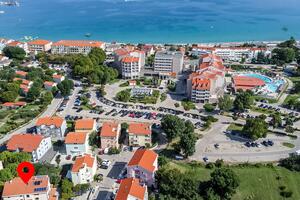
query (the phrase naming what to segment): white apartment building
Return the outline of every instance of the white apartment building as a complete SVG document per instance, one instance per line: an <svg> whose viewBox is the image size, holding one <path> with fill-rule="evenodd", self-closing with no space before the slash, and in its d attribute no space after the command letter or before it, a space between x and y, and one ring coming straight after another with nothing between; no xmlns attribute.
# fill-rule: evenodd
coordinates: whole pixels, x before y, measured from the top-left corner
<svg viewBox="0 0 300 200"><path fill-rule="evenodd" d="M52 146L51 139L50 137L45 137L41 135L25 134L16 134L18 135L13 135L8 142L6 146L7 146L7 150L14 152L26 152L31 154L32 156L32 161L35 162L39 161L48 151Z"/></svg>
<svg viewBox="0 0 300 200"><path fill-rule="evenodd" d="M182 52L177 51L171 52L173 51L160 51L155 54L154 66L154 70L155 72L164 73L174 73L179 74L182 72L184 60L184 56Z"/></svg>
<svg viewBox="0 0 300 200"><path fill-rule="evenodd" d="M87 153L88 153L89 149L88 140L88 133L84 132L69 132L66 137L65 140L66 151L67 155L81 155Z"/></svg>
<svg viewBox="0 0 300 200"><path fill-rule="evenodd" d="M11 180L4 183L2 198L4 200L58 200L58 193L55 188L53 188L47 175L42 175L44 176L33 176L29 181L27 185L20 177L17 177Z"/></svg>
<svg viewBox="0 0 300 200"><path fill-rule="evenodd" d="M95 157L89 154L84 154L86 155L76 157L76 159L68 176L71 176L71 179L74 185L81 184L90 183L92 182L97 169L97 161Z"/></svg>
<svg viewBox="0 0 300 200"><path fill-rule="evenodd" d="M64 138L64 134L66 133L67 125L66 121L63 118L59 117L43 117L38 119L35 126L36 126L36 130L38 134L42 134L42 135L55 137L60 138Z"/></svg>
<svg viewBox="0 0 300 200"><path fill-rule="evenodd" d="M29 52L36 54L40 52L46 52L51 50L52 41L51 43L51 41L38 39L39 40L33 40L27 43L28 44L28 48Z"/></svg>
<svg viewBox="0 0 300 200"><path fill-rule="evenodd" d="M135 87L131 89L131 96L138 96L142 95L151 96L153 92L153 89L144 87Z"/></svg>
<svg viewBox="0 0 300 200"><path fill-rule="evenodd" d="M91 50L91 49L96 47L100 48L105 49L105 43L98 41L80 40L60 40L60 41L53 43L51 47L51 53L56 54L88 54Z"/></svg>
<svg viewBox="0 0 300 200"><path fill-rule="evenodd" d="M139 59L138 57L126 56L121 60L121 64L122 78L125 79L136 79L140 77L140 70Z"/></svg>

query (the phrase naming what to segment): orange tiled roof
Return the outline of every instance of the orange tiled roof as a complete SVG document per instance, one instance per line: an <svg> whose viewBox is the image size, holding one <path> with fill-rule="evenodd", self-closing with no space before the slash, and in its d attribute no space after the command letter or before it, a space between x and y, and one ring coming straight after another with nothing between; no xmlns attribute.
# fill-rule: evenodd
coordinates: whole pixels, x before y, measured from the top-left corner
<svg viewBox="0 0 300 200"><path fill-rule="evenodd" d="M119 189L116 195L116 196L115 200L127 200L129 195L134 197L135 199L140 200L144 200L146 189L146 187L144 187L139 184L139 180L135 178L126 178L121 181Z"/></svg>
<svg viewBox="0 0 300 200"><path fill-rule="evenodd" d="M54 74L52 77L56 79L60 79L64 76L58 74Z"/></svg>
<svg viewBox="0 0 300 200"><path fill-rule="evenodd" d="M30 153L36 150L39 146L41 142L44 138L42 135L24 134L16 134L18 135L13 135L6 145L8 150L10 151L14 151L18 149L19 149L24 152L28 152Z"/></svg>
<svg viewBox="0 0 300 200"><path fill-rule="evenodd" d="M33 40L27 43L30 45L45 45L51 43L51 41L39 39L35 40Z"/></svg>
<svg viewBox="0 0 300 200"><path fill-rule="evenodd" d="M38 193L45 193L48 191L46 190L42 190L44 191L35 190L38 188L46 188L50 186L49 183L49 177L46 175L42 175L44 176L34 176L29 180L28 184L24 183L21 178L17 177L13 179L10 181L5 182L4 186L3 191L2 197L16 196L20 195Z"/></svg>
<svg viewBox="0 0 300 200"><path fill-rule="evenodd" d="M146 123L130 123L128 128L128 132L133 134L140 135L150 135L151 133L150 125Z"/></svg>
<svg viewBox="0 0 300 200"><path fill-rule="evenodd" d="M210 90L210 80L208 79L200 79L196 78L192 80L192 88L195 90Z"/></svg>
<svg viewBox="0 0 300 200"><path fill-rule="evenodd" d="M129 53L126 49L123 48L119 49L118 49L113 52L119 56L122 56L130 54Z"/></svg>
<svg viewBox="0 0 300 200"><path fill-rule="evenodd" d="M128 166L139 166L151 172L155 172L153 171L155 170L154 163L158 156L154 151L146 149L140 149L136 151L131 159L128 164Z"/></svg>
<svg viewBox="0 0 300 200"><path fill-rule="evenodd" d="M46 81L45 80L44 85L52 86L56 84L55 83L50 81Z"/></svg>
<svg viewBox="0 0 300 200"><path fill-rule="evenodd" d="M233 81L235 86L242 87L240 86L247 87L252 87L252 88L254 87L261 86L265 85L265 82L262 80L258 78L253 77L241 76L235 76L234 78L233 76Z"/></svg>
<svg viewBox="0 0 300 200"><path fill-rule="evenodd" d="M16 75L25 76L29 73L22 71L16 71L16 73L15 71Z"/></svg>
<svg viewBox="0 0 300 200"><path fill-rule="evenodd" d="M18 41L13 41L9 43L8 42L7 46L14 46L14 47L19 45L23 43Z"/></svg>
<svg viewBox="0 0 300 200"><path fill-rule="evenodd" d="M80 120L76 120L75 125L75 130L92 130L94 127L95 120L93 119L78 119Z"/></svg>
<svg viewBox="0 0 300 200"><path fill-rule="evenodd" d="M66 137L65 140L65 144L84 144L86 142L87 134L88 133L80 132L69 132Z"/></svg>
<svg viewBox="0 0 300 200"><path fill-rule="evenodd" d="M127 56L123 58L122 61L124 63L130 63L135 62L139 62L139 58L137 57L129 56Z"/></svg>
<svg viewBox="0 0 300 200"><path fill-rule="evenodd" d="M64 121L64 119L60 117L42 117L44 118L39 118L36 123L36 126L39 126L44 125L49 126L53 125L57 127L57 128L61 127Z"/></svg>
<svg viewBox="0 0 300 200"><path fill-rule="evenodd" d="M52 44L52 46L63 46L74 47L72 46L79 47L98 47L100 48L103 44L103 42L97 41L81 40L62 40L58 41Z"/></svg>
<svg viewBox="0 0 300 200"><path fill-rule="evenodd" d="M78 171L86 165L88 167L92 168L94 163L95 158L93 157L89 154L85 154L85 155L77 157L76 158L76 159L72 167L71 171L74 172L80 172Z"/></svg>
<svg viewBox="0 0 300 200"><path fill-rule="evenodd" d="M6 107L19 106L25 106L26 104L26 102L20 102L22 101L18 102L7 102L1 105Z"/></svg>
<svg viewBox="0 0 300 200"><path fill-rule="evenodd" d="M118 128L119 124L117 123L110 122L106 122L104 123L103 124L101 130L100 136L105 137L117 137L118 133L117 130L118 132Z"/></svg>

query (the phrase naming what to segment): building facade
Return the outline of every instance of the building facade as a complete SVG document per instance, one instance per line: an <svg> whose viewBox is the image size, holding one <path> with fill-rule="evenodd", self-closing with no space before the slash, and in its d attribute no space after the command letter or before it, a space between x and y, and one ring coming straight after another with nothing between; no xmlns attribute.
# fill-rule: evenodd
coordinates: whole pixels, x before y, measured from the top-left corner
<svg viewBox="0 0 300 200"><path fill-rule="evenodd" d="M129 146L137 146L135 147L142 146L150 146L151 144L151 134L152 136L151 126L150 124L142 123L130 123L128 128Z"/></svg>
<svg viewBox="0 0 300 200"><path fill-rule="evenodd" d="M42 135L55 137L59 138L63 138L66 132L67 127L67 123L66 122L63 118L57 117L42 117L44 118L39 118L36 123L36 130L38 134L42 134Z"/></svg>
<svg viewBox="0 0 300 200"><path fill-rule="evenodd" d="M81 184L91 183L92 182L97 169L97 163L96 158L89 154L87 154L80 156L76 157L76 159L72 167L71 172L71 179L74 185Z"/></svg>
<svg viewBox="0 0 300 200"><path fill-rule="evenodd" d="M102 126L100 134L101 142L101 147L102 149L119 148L119 144L118 140L120 135L121 129L121 125L118 123L108 122L104 122Z"/></svg>
<svg viewBox="0 0 300 200"><path fill-rule="evenodd" d="M26 152L31 154L32 156L32 161L35 162L39 161L49 150L52 146L51 139L50 137L45 137L41 135L27 134L16 134L18 135L13 135L8 142L6 146L8 151L17 152Z"/></svg>
<svg viewBox="0 0 300 200"><path fill-rule="evenodd" d="M60 41L53 43L51 47L51 53L56 54L88 54L91 50L93 48L100 48L105 49L105 43L98 41L79 40L60 40Z"/></svg>
<svg viewBox="0 0 300 200"><path fill-rule="evenodd" d="M127 166L127 177L132 178L136 178L140 180L140 183L145 184L149 187L155 185L155 174L158 169L158 154L151 150L145 149L138 149L134 154Z"/></svg>
<svg viewBox="0 0 300 200"><path fill-rule="evenodd" d="M51 48L52 42L47 40L43 40L37 39L39 40L34 40L27 43L28 44L28 48L29 52L36 54L40 52L46 52L51 50Z"/></svg>
<svg viewBox="0 0 300 200"><path fill-rule="evenodd" d="M58 200L58 193L55 188L53 188L47 175L42 175L44 176L34 176L29 180L27 185L19 176L15 178L10 181L5 182L3 189L2 199L5 200Z"/></svg>
<svg viewBox="0 0 300 200"><path fill-rule="evenodd" d="M87 153L89 153L88 134L89 133L83 132L69 132L66 137L65 140L66 151L67 155L81 155Z"/></svg>
<svg viewBox="0 0 300 200"><path fill-rule="evenodd" d="M164 73L174 73L179 74L181 73L183 68L184 56L182 52L173 51L175 52L169 51L160 51L155 54L154 66L154 70L155 72Z"/></svg>

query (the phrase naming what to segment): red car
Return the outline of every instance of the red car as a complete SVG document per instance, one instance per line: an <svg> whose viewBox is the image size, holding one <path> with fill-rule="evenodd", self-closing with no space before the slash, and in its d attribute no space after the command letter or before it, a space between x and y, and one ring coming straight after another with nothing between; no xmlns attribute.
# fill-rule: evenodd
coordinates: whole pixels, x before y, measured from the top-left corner
<svg viewBox="0 0 300 200"><path fill-rule="evenodd" d="M118 179L117 178L116 183L120 184L122 180L123 179Z"/></svg>
<svg viewBox="0 0 300 200"><path fill-rule="evenodd" d="M66 160L70 160L71 159L71 155L67 155L69 156L66 156Z"/></svg>

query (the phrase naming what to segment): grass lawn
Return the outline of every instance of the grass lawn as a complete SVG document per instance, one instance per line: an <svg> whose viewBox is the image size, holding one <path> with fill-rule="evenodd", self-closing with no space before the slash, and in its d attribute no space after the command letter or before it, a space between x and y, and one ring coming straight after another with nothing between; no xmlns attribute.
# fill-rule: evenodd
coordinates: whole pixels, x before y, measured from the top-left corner
<svg viewBox="0 0 300 200"><path fill-rule="evenodd" d="M229 127L228 126L227 131L240 132L242 131L243 127L243 126L239 124L231 123Z"/></svg>
<svg viewBox="0 0 300 200"><path fill-rule="evenodd" d="M257 112L264 114L271 114L276 113L274 112L276 111L267 109L255 107L253 106L251 109L252 111Z"/></svg>
<svg viewBox="0 0 300 200"><path fill-rule="evenodd" d="M240 185L238 189L237 188L237 193L233 196L232 200L244 200L248 199L259 200L280 200L284 199L280 194L279 186L286 186L286 191L292 191L294 196L286 199L296 200L300 200L300 192L299 188L300 182L300 173L290 171L284 168L280 167L275 167L273 168L264 166L260 167L248 166L250 167L242 167L234 166L230 168L237 174L240 179ZM176 163L172 162L166 167L177 168L181 171L189 174L196 179L200 181L207 181L210 177L210 173L214 170L207 169L201 166L195 166L183 163Z"/></svg>
<svg viewBox="0 0 300 200"><path fill-rule="evenodd" d="M283 142L282 145L289 148L294 148L296 146L294 144L286 142Z"/></svg>

